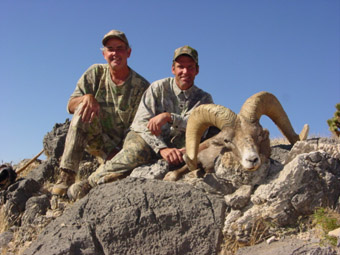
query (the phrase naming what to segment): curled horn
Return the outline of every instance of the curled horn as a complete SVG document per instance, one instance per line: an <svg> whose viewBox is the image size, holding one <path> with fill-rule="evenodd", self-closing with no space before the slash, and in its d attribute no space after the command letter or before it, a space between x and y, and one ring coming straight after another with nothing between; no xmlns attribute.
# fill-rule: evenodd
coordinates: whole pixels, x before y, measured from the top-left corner
<svg viewBox="0 0 340 255"><path fill-rule="evenodd" d="M237 115L229 109L225 107L220 105L210 104L204 104L206 105L201 105L194 109L190 116L188 120L186 134L186 154L184 155L184 159L187 165L191 171L197 169L197 157L200 140L206 130L210 126L214 126L220 129L227 126L233 126L236 119Z"/></svg>
<svg viewBox="0 0 340 255"><path fill-rule="evenodd" d="M308 135L309 127L306 123L301 131L300 135L296 134L291 124L287 115L282 106L278 100L273 94L266 92L260 92L255 94L246 100L241 109L239 115L251 122L258 122L262 115L266 115L274 122L281 132L288 140L292 144L300 140L305 140Z"/></svg>

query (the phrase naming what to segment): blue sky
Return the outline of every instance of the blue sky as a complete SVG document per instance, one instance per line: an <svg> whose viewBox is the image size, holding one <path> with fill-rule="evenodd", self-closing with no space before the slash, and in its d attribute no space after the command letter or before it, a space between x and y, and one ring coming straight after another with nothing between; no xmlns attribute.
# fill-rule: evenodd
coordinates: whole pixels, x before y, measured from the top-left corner
<svg viewBox="0 0 340 255"><path fill-rule="evenodd" d="M16 163L23 159L32 157L43 148L43 137L58 123L64 123L67 118L73 118L66 112L66 104L79 78L88 67L95 63L106 63L100 51L102 36L113 28L125 31L132 47L129 65L151 82L171 75L171 62L174 49L184 45L189 45L199 50L200 72L196 79L196 84L211 94L215 103L223 105L238 113L245 100L256 92L268 91L277 96L287 113L297 133L306 122L310 125L310 136L331 136L326 120L333 116L336 103L340 102L340 0L259 0L181 1L131 0L127 1L33 0L0 0L0 86L1 90L0 111L0 162ZM281 137L280 132L267 117L262 117L261 124L269 129L272 138Z"/></svg>

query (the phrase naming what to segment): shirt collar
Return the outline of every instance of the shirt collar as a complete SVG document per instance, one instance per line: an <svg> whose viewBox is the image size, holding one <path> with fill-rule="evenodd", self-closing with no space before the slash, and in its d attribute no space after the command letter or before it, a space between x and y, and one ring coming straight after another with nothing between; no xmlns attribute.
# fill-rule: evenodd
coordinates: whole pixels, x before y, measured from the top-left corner
<svg viewBox="0 0 340 255"><path fill-rule="evenodd" d="M197 87L194 85L190 87L190 88L186 90L182 90L178 87L176 83L175 78L172 79L172 84L173 90L176 96L179 96L180 92L181 94L182 92L187 100L190 96L191 95L196 91Z"/></svg>

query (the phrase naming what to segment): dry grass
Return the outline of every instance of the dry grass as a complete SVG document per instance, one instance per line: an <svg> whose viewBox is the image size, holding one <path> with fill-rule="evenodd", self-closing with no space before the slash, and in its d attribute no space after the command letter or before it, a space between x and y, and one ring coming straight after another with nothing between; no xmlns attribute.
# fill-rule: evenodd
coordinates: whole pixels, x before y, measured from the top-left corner
<svg viewBox="0 0 340 255"><path fill-rule="evenodd" d="M19 173L18 177L24 177L32 170L36 168L41 164L41 160L36 160L33 162L25 169L20 173ZM16 165L13 166L13 167L16 171L25 165L26 163L30 161L30 159L27 159L22 161Z"/></svg>
<svg viewBox="0 0 340 255"><path fill-rule="evenodd" d="M286 138L282 137L278 137L276 138L270 139L270 146L274 146L284 144L284 145L288 145L290 144L288 140Z"/></svg>
<svg viewBox="0 0 340 255"><path fill-rule="evenodd" d="M246 241L244 240L236 240L235 236L225 236L225 242L221 251L220 255L231 255L235 254L238 249L247 246L252 246L260 243L266 240L270 235L269 230L273 225L273 224L267 221L262 218L259 218L253 222L251 230L249 237Z"/></svg>
<svg viewBox="0 0 340 255"><path fill-rule="evenodd" d="M2 233L2 232L6 231L7 227L7 221L5 221L5 215L3 211L3 207L1 205L0 212L0 233Z"/></svg>
<svg viewBox="0 0 340 255"><path fill-rule="evenodd" d="M14 254L19 255L23 254L26 249L28 248L31 243L31 241L27 241L23 243L20 242L20 231L15 231L13 234L13 238L11 242L8 243L6 247L2 248L2 250L1 255ZM33 239L35 239L37 235L35 236L32 235Z"/></svg>
<svg viewBox="0 0 340 255"><path fill-rule="evenodd" d="M13 231L13 235L12 239L5 247L1 247L1 251L0 255L13 254L19 255L23 253L38 236L41 231L51 222L52 218L46 218L44 219L46 220L41 223L37 224L33 224L27 225L23 228L24 227L15 227L9 231ZM0 223L4 223L3 220L3 215L0 215L1 218ZM1 231L2 234L2 232L7 230L7 228L3 228L5 229Z"/></svg>
<svg viewBox="0 0 340 255"><path fill-rule="evenodd" d="M284 137L282 136L280 137L276 137L270 138L270 146L274 146L282 144L284 145L288 145L290 144L288 140ZM338 139L340 138L332 134L327 135L315 134L310 134L307 139L320 138L329 138Z"/></svg>

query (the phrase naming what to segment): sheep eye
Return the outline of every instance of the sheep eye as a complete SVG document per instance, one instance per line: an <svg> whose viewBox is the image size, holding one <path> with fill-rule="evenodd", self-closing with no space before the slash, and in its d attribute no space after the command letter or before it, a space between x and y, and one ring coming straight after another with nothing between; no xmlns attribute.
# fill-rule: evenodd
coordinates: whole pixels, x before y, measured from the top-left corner
<svg viewBox="0 0 340 255"><path fill-rule="evenodd" d="M232 142L228 139L226 137L224 140L224 143L228 144Z"/></svg>

